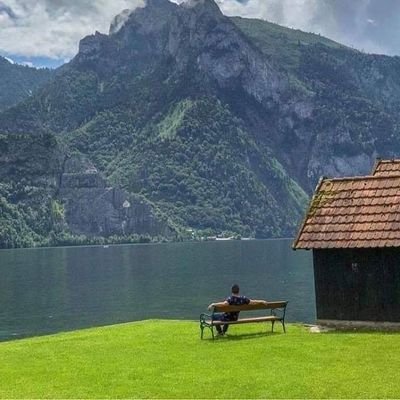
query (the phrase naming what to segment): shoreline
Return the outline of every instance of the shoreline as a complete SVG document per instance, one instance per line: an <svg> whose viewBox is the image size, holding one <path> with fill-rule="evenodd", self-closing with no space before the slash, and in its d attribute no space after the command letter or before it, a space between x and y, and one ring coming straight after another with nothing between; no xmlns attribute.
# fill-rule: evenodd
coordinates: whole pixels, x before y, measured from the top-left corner
<svg viewBox="0 0 400 400"><path fill-rule="evenodd" d="M98 244L83 244L71 245L49 246L24 247L10 248L0 248L0 252L12 251L19 250L40 250L59 249L82 248L103 248L105 249L113 247L132 246L172 245L179 244L193 244L216 243L248 242L261 241L273 241L286 240L284 241L294 240L294 238L262 238L264 239L254 238L249 239L245 238L243 239L234 239L200 240L164 241L144 243L122 243Z"/></svg>

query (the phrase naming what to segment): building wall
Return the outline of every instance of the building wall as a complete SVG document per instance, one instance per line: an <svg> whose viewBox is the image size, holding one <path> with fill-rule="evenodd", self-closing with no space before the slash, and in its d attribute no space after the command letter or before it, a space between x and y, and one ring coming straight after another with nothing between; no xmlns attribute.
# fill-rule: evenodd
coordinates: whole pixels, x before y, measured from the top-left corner
<svg viewBox="0 0 400 400"><path fill-rule="evenodd" d="M381 321L400 322L400 249L392 248L386 249L330 249L313 251L316 300L317 319L332 320L371 321Z"/></svg>

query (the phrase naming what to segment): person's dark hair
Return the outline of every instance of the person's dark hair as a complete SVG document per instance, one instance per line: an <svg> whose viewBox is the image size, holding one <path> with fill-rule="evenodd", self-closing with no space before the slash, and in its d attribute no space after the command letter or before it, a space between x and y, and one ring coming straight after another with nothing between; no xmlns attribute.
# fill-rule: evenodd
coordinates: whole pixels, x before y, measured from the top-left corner
<svg viewBox="0 0 400 400"><path fill-rule="evenodd" d="M239 286L240 285L234 284L231 289L232 293L235 294L239 294L240 289Z"/></svg>

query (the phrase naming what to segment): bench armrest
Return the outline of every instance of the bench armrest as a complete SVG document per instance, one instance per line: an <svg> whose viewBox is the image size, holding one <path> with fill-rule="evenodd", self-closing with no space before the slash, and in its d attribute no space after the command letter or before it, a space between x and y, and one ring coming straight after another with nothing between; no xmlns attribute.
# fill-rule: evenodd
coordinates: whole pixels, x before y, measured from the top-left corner
<svg viewBox="0 0 400 400"><path fill-rule="evenodd" d="M200 315L200 321L201 323L205 323L205 322L207 319L212 320L212 315L206 314L207 313L203 313L201 314Z"/></svg>
<svg viewBox="0 0 400 400"><path fill-rule="evenodd" d="M276 316L284 320L286 312L287 302L283 307L279 307L271 309L271 315Z"/></svg>

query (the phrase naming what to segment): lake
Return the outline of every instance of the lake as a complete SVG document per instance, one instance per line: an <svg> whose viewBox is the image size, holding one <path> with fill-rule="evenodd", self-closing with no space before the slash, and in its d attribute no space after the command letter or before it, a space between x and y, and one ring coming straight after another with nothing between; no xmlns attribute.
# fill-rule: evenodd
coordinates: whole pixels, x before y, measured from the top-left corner
<svg viewBox="0 0 400 400"><path fill-rule="evenodd" d="M184 243L133 245L6 250L0 251L0 340L45 334L88 327L147 319L181 319L196 320L210 302L223 300L229 294L232 283L239 283L242 293L253 299L288 300L287 322L315 322L315 305L312 257L310 252L291 250L291 240L251 240L242 241L188 242Z"/></svg>

